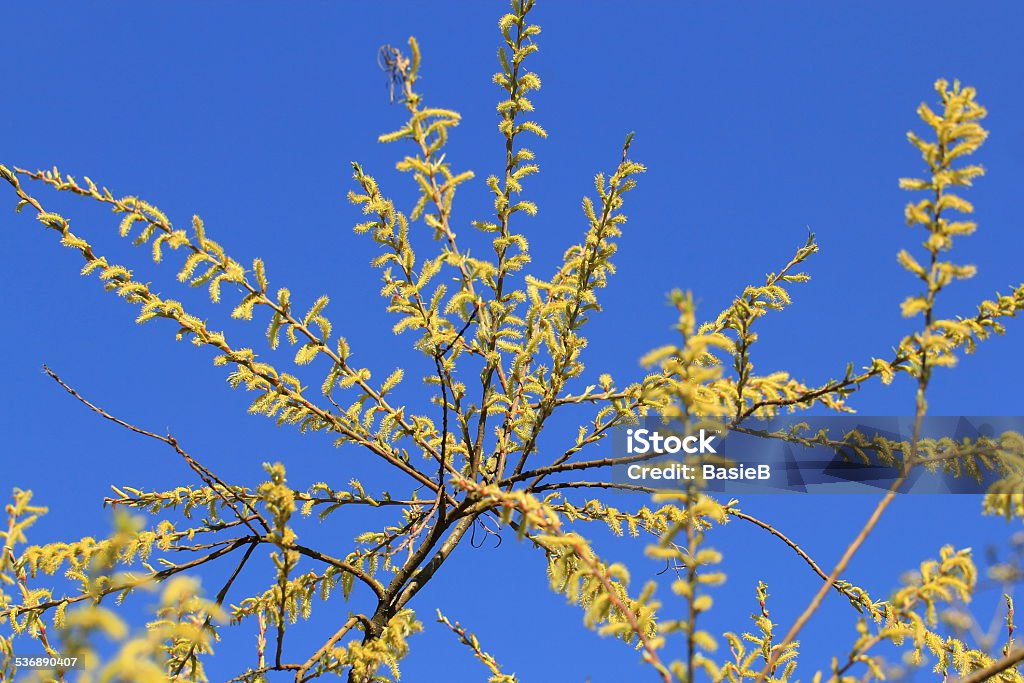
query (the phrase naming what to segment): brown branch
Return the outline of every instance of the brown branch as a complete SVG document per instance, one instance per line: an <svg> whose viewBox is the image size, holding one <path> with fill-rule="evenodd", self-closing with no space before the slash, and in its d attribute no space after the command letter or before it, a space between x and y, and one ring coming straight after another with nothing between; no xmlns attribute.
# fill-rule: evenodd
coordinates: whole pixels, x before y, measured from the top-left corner
<svg viewBox="0 0 1024 683"><path fill-rule="evenodd" d="M654 667L665 683L672 683L672 674L660 659L655 646L644 631L636 615L620 597L617 592L615 583L608 573L607 568L594 552L578 534L566 534L562 532L560 520L556 516L551 520L536 520L532 525L548 534L557 534L567 541L574 554L587 568L590 574L603 586L610 604L619 612L639 641L639 648L643 649L643 660ZM529 511L519 502L499 497L492 493L486 491L485 487L472 481L464 479L456 483L472 497L483 500L488 506L500 505L514 508L524 515L524 524ZM530 538L538 545L543 546L537 539Z"/></svg>
<svg viewBox="0 0 1024 683"><path fill-rule="evenodd" d="M624 415L619 413L603 424L594 426L590 433L579 442L567 450L552 462L551 467L556 467L560 466L578 452L590 445L603 439L606 431L619 424ZM547 475L541 474L534 479L525 489L531 492L542 480ZM527 458L523 457L513 475L521 474L521 469L525 464ZM640 402L635 402L623 411L631 411L638 406Z"/></svg>
<svg viewBox="0 0 1024 683"><path fill-rule="evenodd" d="M504 184L498 209L498 233L503 237L508 237L512 212L510 207L514 180L513 175L517 164L515 148L516 129L514 124L520 109L517 102L520 96L520 68L523 60L513 58L509 81L509 100L514 106L502 111L505 141L505 155ZM489 395L496 369L503 392L507 396L511 394L499 354L498 361L486 365L482 385L480 414L478 419L475 446L473 453L475 460L471 466L471 473L474 478L482 463L485 431L490 409ZM507 244L496 249L498 275L493 285L494 303L499 305L503 302L505 280L507 273ZM519 16L513 52L520 51L527 36L524 30L525 12ZM493 317L490 321L491 337L488 341L486 357L496 351L500 329ZM522 389L523 381L521 377L515 394L517 399ZM496 468L494 478L500 477L503 473ZM506 425L510 416L506 414ZM508 41L510 49L512 44Z"/></svg>
<svg viewBox="0 0 1024 683"><path fill-rule="evenodd" d="M196 472L203 482L229 506L240 521L248 519L238 509L214 484L218 484L226 491L232 490L227 484L208 469L203 466L190 455L182 449L176 439L172 435L162 436L150 431L140 428L116 417L87 400L74 389L67 384L52 370L48 366L43 365L44 372L77 400L102 417L130 431L159 441L173 448L185 461L192 470ZM236 495L236 499L240 501L259 522L265 531L269 532L269 526L266 521L250 503ZM243 521L254 535L260 535L248 521Z"/></svg>
<svg viewBox="0 0 1024 683"><path fill-rule="evenodd" d="M21 594L23 600L27 600L30 596L27 577L24 567L18 568L13 548L7 545L6 549L12 569L14 569ZM39 639L45 650L51 657L59 657L59 655L50 644L45 623L40 616L38 623ZM61 683L65 682L65 675L63 671L58 672ZM7 538L11 538L12 534L9 527ZM13 517L10 525L13 526Z"/></svg>
<svg viewBox="0 0 1024 683"><path fill-rule="evenodd" d="M549 490L577 489L592 488L618 490L629 491L654 494L659 490L655 488L633 484L623 484L611 482L591 481L572 481L568 482L553 482L536 487L531 490L532 493L538 493Z"/></svg>
<svg viewBox="0 0 1024 683"><path fill-rule="evenodd" d="M239 683L248 679L253 680L249 677L256 676L273 671L294 671L299 669L302 665L295 663L287 663L273 666L264 666L257 669L251 669L240 675L228 680L226 683Z"/></svg>
<svg viewBox="0 0 1024 683"><path fill-rule="evenodd" d="M629 456L601 458L593 460L559 464L542 467L505 478L497 483L500 487L528 479L552 474L586 469L607 467L635 462L650 459L651 455L646 453Z"/></svg>
<svg viewBox="0 0 1024 683"><path fill-rule="evenodd" d="M226 582L222 587L216 596L215 603L218 607L222 606L229 589L239 575L258 544L258 541L253 541L246 550L242 558ZM174 671L171 675L172 679L176 678L181 672L185 665L193 656L198 642L193 641L187 654L181 660ZM212 614L208 614L200 630L201 632L209 628L212 620ZM192 671L196 671L194 665Z"/></svg>
<svg viewBox="0 0 1024 683"><path fill-rule="evenodd" d="M796 543L772 525L737 509L726 507L726 513L730 515L749 522L767 531L781 540L806 562L811 569L822 579L828 582L829 578L815 561ZM852 601L855 597L850 594L842 587L833 582L832 586L835 590Z"/></svg>
<svg viewBox="0 0 1024 683"><path fill-rule="evenodd" d="M437 621L445 625L458 637L460 642L470 648L473 652L476 658L482 662L494 675L490 680L494 680L499 677L503 676L500 666L493 656L483 650L477 638L466 630L458 621L453 623L439 610L437 610L438 617ZM511 676L507 678L510 678L514 681L515 677Z"/></svg>
<svg viewBox="0 0 1024 683"><path fill-rule="evenodd" d="M244 367L255 376L266 382L279 393L315 415L325 424L379 456L398 469L404 472L436 492L435 486L431 479L411 465L405 462L390 450L363 436L336 416L286 386L278 376L262 370L250 359L245 358L225 341L221 335L213 335L203 327L195 328L193 323L181 315L165 312L164 316L173 319L191 332L202 336L203 342L217 349L238 366ZM0 164L0 176L14 188L21 201L34 207L37 211L41 220L49 215L36 199L24 192L15 173ZM272 309L284 315L289 324L298 323L297 329L308 335L312 334L274 302L254 288L243 278L240 284L248 289L250 293L267 300ZM99 262L106 266L106 261L97 256L89 244L77 247L88 264ZM147 285L143 285L143 290L132 295L141 303L162 303L149 289ZM16 172L35 178L40 178L60 189L73 189L70 185L66 188L57 181L52 181L43 174L35 174L17 168ZM170 232L170 226L143 216L144 220L156 228ZM101 201L109 201L105 196L78 188L77 194L93 196ZM372 388L367 385L363 389L376 401L384 399ZM59 231L67 238L71 234L64 219L57 216L63 226ZM396 411L395 418L404 429L412 429ZM119 277L113 277L108 282L122 285L129 281ZM382 401L381 407L390 412L395 412L394 408ZM318 340L324 352L331 356L331 349ZM132 207L125 205L124 210L142 215ZM51 223L44 221L47 226L55 228ZM189 246L194 251L199 249L193 245ZM352 371L346 364L345 369Z"/></svg>
<svg viewBox="0 0 1024 683"><path fill-rule="evenodd" d="M376 594L378 598L383 599L384 595L384 590L382 584L363 570L356 566L307 547L293 543L281 546L288 550L292 550L311 558L335 567L351 574L365 583Z"/></svg>
<svg viewBox="0 0 1024 683"><path fill-rule="evenodd" d="M880 633L873 636L849 654L847 661L843 666L835 670L829 680L829 683L837 683L842 680L843 675L857 663L863 661L869 651L883 640L884 636Z"/></svg>
<svg viewBox="0 0 1024 683"><path fill-rule="evenodd" d="M893 483L881 501L877 504L870 517L850 544L809 604L792 625L779 645L773 648L773 654L755 679L755 683L761 683L773 668L779 655L784 652L821 605L829 590L833 588L838 578L846 569L850 561L863 544L895 497L898 490L904 482L909 472L909 467L904 467L903 472Z"/></svg>
<svg viewBox="0 0 1024 683"><path fill-rule="evenodd" d="M69 598L54 599L30 606L14 607L0 612L0 619L7 619L15 608L20 613L31 611L38 611L43 612L63 604L73 604L90 599L95 600L100 597L127 590L132 590L150 582L161 582L174 575L186 570L195 568L229 553L241 546L259 539L252 537L241 537L236 539L230 544L213 552L180 565L174 565L131 581L126 582L100 590L98 597L95 593L85 593Z"/></svg>
<svg viewBox="0 0 1024 683"><path fill-rule="evenodd" d="M1016 666L1024 660L1024 648L1020 648L1005 657L982 669L977 671L962 679L960 683L982 683L989 680L1000 673Z"/></svg>
<svg viewBox="0 0 1024 683"><path fill-rule="evenodd" d="M398 551L406 544L411 548L414 544L419 533L430 523L430 519L436 514L435 528L441 524L445 517L445 499L448 498L445 485L445 475L446 467L450 467L447 462L447 450L449 431L449 410L448 387L452 380L444 364L444 354L448 352L439 348L434 355L434 359L438 381L441 392L442 414L442 427L439 459L439 466L437 474L437 495L434 502L421 519L411 526L407 539L399 546ZM470 453L469 461L473 461Z"/></svg>
<svg viewBox="0 0 1024 683"><path fill-rule="evenodd" d="M323 340L318 337L303 323L295 318L290 312L253 285L244 277L239 283L249 295L257 297L259 303L267 306L312 343L319 345L321 351L355 380L357 385L402 427L410 434L414 433L412 426L407 423L399 411L392 406L356 372ZM50 185L59 190L67 190L80 196L89 197L103 203L111 205L117 211L138 215L149 225L167 234L173 233L169 223L155 218L139 210L138 206L93 190L82 187L67 179L62 179L58 176L51 177L40 171L33 172L16 167L13 172ZM186 246L192 253L202 253L215 258L218 261L224 261L207 249L189 242ZM42 208L33 199L32 204L38 211L43 212ZM420 444L429 453L433 453L429 446Z"/></svg>
<svg viewBox="0 0 1024 683"><path fill-rule="evenodd" d="M289 563L289 558L287 553L282 550L281 557L282 566L280 570L279 586L280 594L280 602L278 608L278 615L276 627L276 637L275 666L279 668L282 664L283 644L285 633L285 624L287 591L288 577L291 567Z"/></svg>
<svg viewBox="0 0 1024 683"><path fill-rule="evenodd" d="M458 523L428 563L421 569L400 583L389 586L389 593L393 588L396 592L401 587L401 591L395 599L395 607L401 608L426 584L455 549L465 534L472 527L477 515L467 515ZM428 546L426 541L423 545L427 548L427 553L432 548L433 542ZM417 566L422 558L415 563Z"/></svg>
<svg viewBox="0 0 1024 683"><path fill-rule="evenodd" d="M792 625L784 638L755 679L755 683L761 683L774 668L778 658L795 639L803 627L819 607L828 591L856 553L895 497L917 459L922 423L927 410L926 396L931 372L927 350L923 343L919 342L918 355L917 389L915 399L915 417L909 453L905 459L900 476L896 478L861 530L850 544L826 581L803 612ZM928 275L925 279L927 288L923 327L925 332L931 330L935 297L940 287L936 274L938 247L929 247L930 261ZM936 197L931 209L932 226L940 223L942 186L938 184L935 189ZM945 166L943 160L947 144L940 139L938 156L939 164ZM933 175L937 168L932 164Z"/></svg>
<svg viewBox="0 0 1024 683"><path fill-rule="evenodd" d="M295 678L295 683L302 683L312 677L306 678L305 674L345 635L361 620L358 617L354 616L348 619L337 632L336 632L296 671Z"/></svg>
<svg viewBox="0 0 1024 683"><path fill-rule="evenodd" d="M571 544L577 557L583 562L588 565L592 573L604 587L610 603L617 609L629 625L631 630L636 634L644 651L643 658L655 668L665 683L672 683L672 677L669 671L662 662L655 648L646 635L632 610L622 601L616 592L614 582L610 579L604 566L581 541L575 541Z"/></svg>

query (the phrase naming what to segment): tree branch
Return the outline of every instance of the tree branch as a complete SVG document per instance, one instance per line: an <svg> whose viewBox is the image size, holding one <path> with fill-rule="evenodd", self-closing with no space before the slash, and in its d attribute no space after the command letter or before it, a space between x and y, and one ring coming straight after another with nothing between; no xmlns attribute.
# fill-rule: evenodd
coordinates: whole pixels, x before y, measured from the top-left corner
<svg viewBox="0 0 1024 683"><path fill-rule="evenodd" d="M225 482L182 449L176 439L172 435L162 436L131 424L116 417L90 402L62 380L54 371L44 364L44 372L77 400L105 419L133 432L161 442L173 448L198 475L207 486L223 500L241 521L257 536L261 535L249 522L247 516L242 514L215 484L219 484L224 491L234 491ZM244 505L263 528L265 532L269 532L270 528L267 522L252 504L235 494L235 498Z"/></svg>

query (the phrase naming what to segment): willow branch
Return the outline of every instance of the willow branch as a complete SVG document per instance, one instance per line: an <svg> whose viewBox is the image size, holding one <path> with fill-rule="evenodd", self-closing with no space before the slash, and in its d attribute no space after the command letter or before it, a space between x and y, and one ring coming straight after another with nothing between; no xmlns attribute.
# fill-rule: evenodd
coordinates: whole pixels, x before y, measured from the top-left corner
<svg viewBox="0 0 1024 683"><path fill-rule="evenodd" d="M360 621L357 616L351 617L295 672L295 683L302 683L312 677L307 678L306 673L342 638Z"/></svg>
<svg viewBox="0 0 1024 683"><path fill-rule="evenodd" d="M132 590L151 582L161 582L172 576L187 570L195 568L225 555L246 544L258 539L251 537L239 537L229 544L208 554L179 565L175 565L117 585L106 588L100 591L98 595L93 593L84 593L76 596L50 600L29 606L14 607L0 612L0 619L9 618L12 612L16 610L19 614L31 611L43 612L63 604L73 604L86 600L95 600L100 597L127 590Z"/></svg>
<svg viewBox="0 0 1024 683"><path fill-rule="evenodd" d="M246 525L254 535L260 535L250 523L245 515L224 495L223 491L233 491L226 483L181 448L177 440L171 435L162 436L129 423L114 416L86 399L64 381L45 364L43 368L46 374L67 391L73 397L101 417L137 434L159 441L169 446L184 459L187 464L218 497L235 513L236 517ZM271 529L267 522L251 503L235 494L235 498L245 506L253 518L260 523L266 533ZM217 489L218 483L222 490Z"/></svg>
<svg viewBox="0 0 1024 683"><path fill-rule="evenodd" d="M1020 648L981 670L975 672L965 678L961 679L961 683L982 683L1007 670L1016 666L1024 660L1024 648Z"/></svg>
<svg viewBox="0 0 1024 683"><path fill-rule="evenodd" d="M235 362L243 366L274 387L278 392L301 405L342 434L388 461L392 465L434 490L436 485L427 476L369 438L365 438L334 415L318 406L285 385L278 377L261 371L249 360L244 359L222 339L214 340L207 341ZM321 347L321 352L325 353L347 373L355 378L357 384L408 433L413 434L412 426L405 421L400 412L391 405L325 343L313 334L304 324L293 317L290 312L242 277L238 282L251 295L255 296L261 304L268 306L308 339ZM59 189L66 189L80 195L93 197L99 201L111 204L121 210L139 215L149 224L166 233L171 233L170 225L141 213L133 207L98 192L91 192L72 183L62 183L55 179L50 179L41 173L34 173L21 169L15 169L16 173L44 181ZM31 205L40 215L47 214L37 200L23 191L16 175L3 166L2 175L13 187L21 200ZM87 262L98 261L90 245L86 245L80 249ZM187 247L195 253L210 253L189 242ZM140 297L147 302L153 296L148 292ZM420 444L430 454L437 456L428 445ZM180 323L186 322L175 318Z"/></svg>
<svg viewBox="0 0 1024 683"><path fill-rule="evenodd" d="M384 590L382 584L363 570L356 566L302 545L293 543L281 545L285 549L295 551L306 556L342 570L359 579L369 587L379 598L384 599Z"/></svg>
<svg viewBox="0 0 1024 683"><path fill-rule="evenodd" d="M238 564L216 596L215 603L218 607L222 606L228 591L248 561L259 542L253 541L249 546ZM176 678L181 672L185 665L193 656L198 642L193 641L187 654L181 660L172 674L172 678ZM202 631L209 628L212 620L212 614L208 614L200 630Z"/></svg>
<svg viewBox="0 0 1024 683"><path fill-rule="evenodd" d="M726 508L727 514L749 522L765 530L782 541L788 546L822 579L828 582L829 578L815 561L796 543L772 525L757 518L733 508ZM855 598L841 586L833 582L832 586L839 593L852 600Z"/></svg>

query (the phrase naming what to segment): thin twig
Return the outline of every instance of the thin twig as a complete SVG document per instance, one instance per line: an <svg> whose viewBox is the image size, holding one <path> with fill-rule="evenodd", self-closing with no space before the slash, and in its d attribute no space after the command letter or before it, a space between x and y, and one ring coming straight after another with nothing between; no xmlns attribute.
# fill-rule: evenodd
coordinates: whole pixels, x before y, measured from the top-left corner
<svg viewBox="0 0 1024 683"><path fill-rule="evenodd" d="M1024 661L1024 648L1020 648L1005 657L982 669L973 673L965 678L961 679L960 683L982 683Z"/></svg>
<svg viewBox="0 0 1024 683"><path fill-rule="evenodd" d="M16 610L21 614L31 611L43 612L63 604L72 604L91 599L96 600L100 597L127 590L132 590L150 582L161 582L174 575L186 570L194 568L225 555L245 544L257 540L253 537L241 537L236 539L230 544L203 556L180 565L174 565L139 578L102 589L98 596L94 593L85 593L69 598L54 599L30 606L13 607L7 610L0 611L0 620L9 618L12 611Z"/></svg>
<svg viewBox="0 0 1024 683"><path fill-rule="evenodd" d="M757 518L733 508L726 508L727 514L749 522L767 531L781 540L802 558L818 576L827 582L829 578L820 567L801 547L772 525ZM841 594L852 599L852 596L840 586L833 582L832 587Z"/></svg>
<svg viewBox="0 0 1024 683"><path fill-rule="evenodd" d="M234 491L227 484L211 471L203 466L190 455L181 448L177 440L171 435L163 436L136 426L114 416L86 399L66 383L52 370L44 364L43 371L77 400L102 417L132 432L157 440L173 448L197 474L207 486L223 500L232 510L238 519L242 520L247 519L229 499L218 489L215 483L220 485L224 491ZM235 494L235 498L245 506L267 532L269 532L269 525L252 504ZM262 535L246 520L245 525L257 536Z"/></svg>
<svg viewBox="0 0 1024 683"><path fill-rule="evenodd" d="M218 607L222 606L229 589L239 575L258 544L255 540L249 545L242 558L226 582L219 591L216 597L215 602ZM193 641L188 652L180 661L171 676L172 679L177 677L181 672L187 662L192 659L198 642ZM209 628L212 620L212 614L208 614L199 632L201 632ZM195 671L194 664L191 671Z"/></svg>
<svg viewBox="0 0 1024 683"><path fill-rule="evenodd" d="M353 616L348 619L337 632L335 632L295 673L295 682L300 683L309 679L304 676L313 665L317 662L345 635L359 622L359 617Z"/></svg>
<svg viewBox="0 0 1024 683"><path fill-rule="evenodd" d="M351 574L366 584L376 594L378 598L383 598L384 594L384 590L380 582L358 567L349 563L330 556L310 548L297 544L294 543L281 546L287 550L292 550L311 558L333 566L346 572Z"/></svg>

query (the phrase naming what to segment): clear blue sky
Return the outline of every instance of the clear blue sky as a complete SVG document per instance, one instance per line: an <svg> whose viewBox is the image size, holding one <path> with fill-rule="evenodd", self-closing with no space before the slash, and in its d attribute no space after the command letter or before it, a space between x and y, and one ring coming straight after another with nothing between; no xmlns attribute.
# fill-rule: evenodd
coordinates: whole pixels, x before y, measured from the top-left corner
<svg viewBox="0 0 1024 683"><path fill-rule="evenodd" d="M1020 3L588 3L547 0L536 11L542 49L531 65L545 81L534 103L551 139L534 144L543 173L525 185L541 214L525 224L538 268L546 273L585 227L578 206L595 172L612 170L625 132L637 131L633 155L650 169L628 201L629 222L616 261L619 271L590 330L589 369L625 380L639 373L636 358L669 338L672 319L664 294L675 286L694 290L702 313L712 317L746 284L783 264L811 227L822 248L790 311L764 321L755 361L759 370L788 369L815 383L886 353L909 328L897 306L915 283L894 261L898 248L915 248L922 237L904 226L897 177L916 174L922 164L903 136L938 76L977 85L992 135L979 157L990 173L971 192L981 230L957 244L956 258L979 265L980 275L943 296L943 312L970 313L975 302L1024 279L1019 201L1024 143ZM334 318L362 360L382 377L403 361L408 338L392 338L369 262L375 247L350 232L358 212L345 201L351 160L361 161L406 208L414 197L408 180L391 170L398 148L377 146L376 135L399 126L403 111L388 103L376 48L417 34L425 53L421 86L429 102L464 114L447 159L479 176L462 190L455 220L463 240L475 239L467 222L491 211L482 179L504 162L491 77L503 3L183 3L9 4L2 11L4 107L0 130L0 162L33 168L53 166L157 203L181 226L195 212L238 260L265 257L273 285L288 285L299 302L327 293L351 312ZM4 379L0 484L33 488L55 511L38 526L36 540L104 534L110 520L99 504L112 483L148 488L192 478L169 454L90 416L40 373L44 361L99 404L154 430L169 429L206 464L235 481L258 482L260 461L282 459L295 486L360 477L374 491L389 481L360 454L244 414L247 396L230 390L206 353L176 342L168 325L134 326L132 310L77 275L79 260L30 219L0 212L6 330L0 342ZM584 631L579 611L546 590L542 559L508 538L499 550L463 548L415 605L429 630L414 639L405 681L484 681L485 671L431 615L438 604L479 634L486 648L524 681L640 681L636 653ZM848 575L883 596L907 570L948 542L979 549L1008 537L1019 525L981 517L976 496L900 499ZM734 522L708 540L725 552L730 581L718 591L709 630L747 630L757 578L769 581L775 620L787 624L819 584L797 557L762 532ZM1021 326L1014 320L1008 337L986 342L979 353L934 378L933 414L1021 415ZM871 497L773 497L745 500L743 508L777 523L823 564L832 564L875 502ZM176 297L172 265L155 268L115 237L116 219L98 207L36 188L47 205L72 217L75 230ZM803 637L802 679L847 650L854 628L849 608L832 597ZM870 387L853 398L862 415L906 414L912 410L911 386L905 381L888 388ZM210 672L216 682L236 673L253 657L250 631L227 637ZM356 518L315 537L345 548L353 531L376 523ZM656 571L632 545L601 541L610 555ZM306 631L337 623L347 607L333 600ZM219 325L227 313L188 293L185 297ZM241 587L258 589L271 579L265 562ZM262 326L221 325L258 343ZM557 654L564 645L586 654L577 666ZM213 593L230 567L218 566L206 584ZM286 646L301 661L306 647L295 636ZM666 595L667 612L683 609Z"/></svg>

